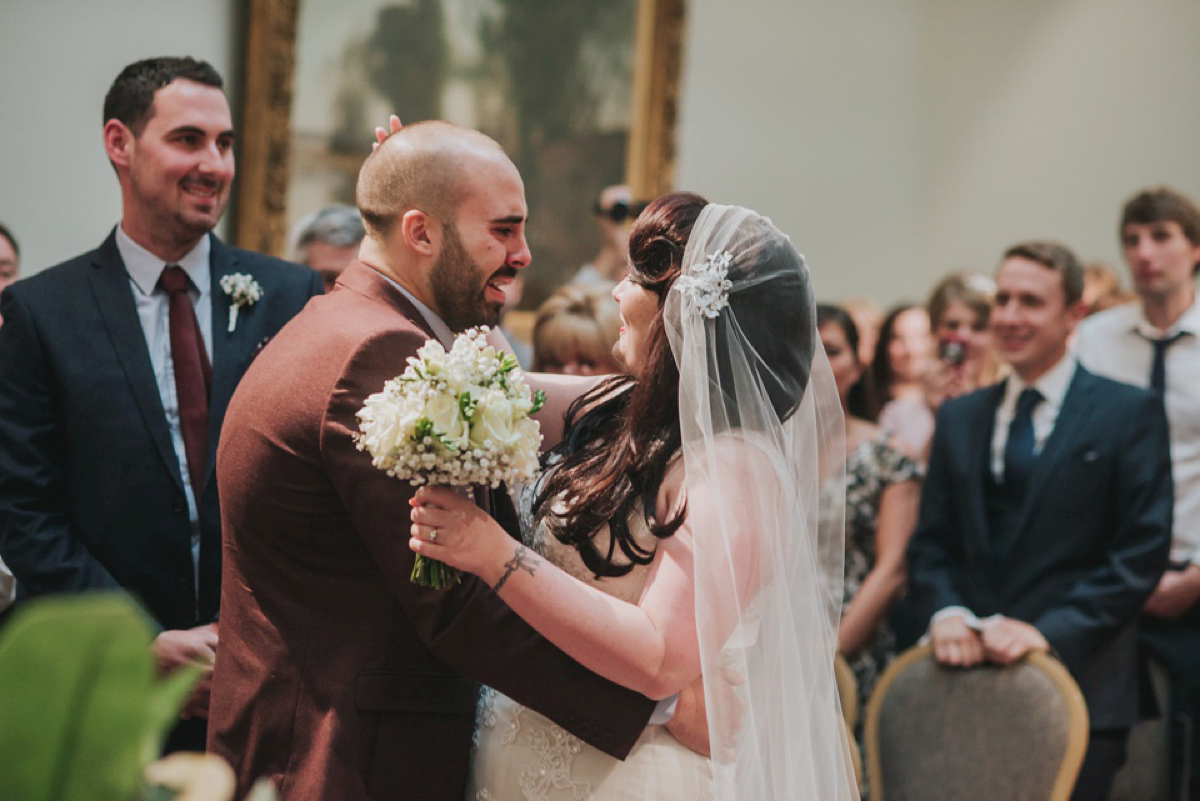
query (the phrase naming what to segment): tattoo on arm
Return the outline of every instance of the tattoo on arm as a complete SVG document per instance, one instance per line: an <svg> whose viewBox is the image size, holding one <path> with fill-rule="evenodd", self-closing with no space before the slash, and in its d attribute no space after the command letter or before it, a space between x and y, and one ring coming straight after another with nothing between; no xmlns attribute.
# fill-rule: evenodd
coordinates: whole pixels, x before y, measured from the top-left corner
<svg viewBox="0 0 1200 801"><path fill-rule="evenodd" d="M536 574L537 562L537 557L529 553L524 545L517 545L513 558L504 563L505 572L493 588L494 592L498 592L514 572L519 569L525 570L532 576Z"/></svg>

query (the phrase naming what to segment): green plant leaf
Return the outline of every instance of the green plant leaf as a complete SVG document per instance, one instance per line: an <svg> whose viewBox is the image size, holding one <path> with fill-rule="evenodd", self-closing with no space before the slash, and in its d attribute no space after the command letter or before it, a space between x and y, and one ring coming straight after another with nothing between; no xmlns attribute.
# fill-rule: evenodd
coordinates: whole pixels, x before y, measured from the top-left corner
<svg viewBox="0 0 1200 801"><path fill-rule="evenodd" d="M16 611L0 637L0 745L0 776L4 777L4 792L23 801L128 801L137 790L150 743L158 745L174 718L163 711L170 700L181 701L196 674L160 684L156 679L150 649L153 631L149 620L130 598L117 592L36 599Z"/></svg>

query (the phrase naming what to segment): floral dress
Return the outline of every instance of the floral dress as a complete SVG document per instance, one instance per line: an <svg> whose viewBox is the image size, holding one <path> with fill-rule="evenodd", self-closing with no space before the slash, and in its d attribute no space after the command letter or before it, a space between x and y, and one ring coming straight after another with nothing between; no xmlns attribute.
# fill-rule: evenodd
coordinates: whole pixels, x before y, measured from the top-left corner
<svg viewBox="0 0 1200 801"><path fill-rule="evenodd" d="M882 432L874 438L860 443L849 455L846 466L846 545L843 605L847 605L857 593L876 562L876 532L882 495L885 489L892 484L920 478L923 470L916 461L898 451L890 444L888 432ZM878 626L860 650L848 660L858 683L860 709L865 709L866 703L877 679L895 654L895 637L885 618Z"/></svg>

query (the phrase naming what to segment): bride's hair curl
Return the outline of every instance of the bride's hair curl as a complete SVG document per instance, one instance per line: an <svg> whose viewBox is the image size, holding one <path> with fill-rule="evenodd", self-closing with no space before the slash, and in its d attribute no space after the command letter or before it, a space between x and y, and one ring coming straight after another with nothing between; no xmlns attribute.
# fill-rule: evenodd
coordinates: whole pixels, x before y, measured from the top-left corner
<svg viewBox="0 0 1200 801"><path fill-rule="evenodd" d="M633 565L651 563L655 550L638 545L628 524L639 504L650 531L659 539L672 535L683 522L685 508L663 521L656 518L657 497L664 477L681 444L678 409L678 369L670 347L661 310L671 287L680 274L685 248L692 228L708 201L696 194L679 192L662 196L649 205L636 221L629 238L630 280L657 295L660 313L656 315L646 336L646 353L639 376L612 377L577 400L566 413L567 438L547 456L558 463L542 485L534 509L557 539L577 548L586 566L597 576L626 575ZM611 536L603 553L592 537L607 524ZM553 514L544 514L548 503L554 506ZM618 548L623 557L621 564L615 561Z"/></svg>

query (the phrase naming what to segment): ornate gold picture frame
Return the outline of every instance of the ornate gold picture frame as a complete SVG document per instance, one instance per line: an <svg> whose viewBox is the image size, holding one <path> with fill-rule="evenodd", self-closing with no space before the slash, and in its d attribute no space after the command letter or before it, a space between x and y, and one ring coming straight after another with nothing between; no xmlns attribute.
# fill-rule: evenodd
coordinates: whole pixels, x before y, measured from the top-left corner
<svg viewBox="0 0 1200 801"><path fill-rule="evenodd" d="M301 0L248 0L246 7L238 163L233 239L239 247L276 255L286 255L288 189L291 173L291 118L296 60L296 42ZM626 178L638 200L648 200L672 188L675 168L676 122L686 0L637 0L631 121L626 160ZM371 132L363 131L365 149Z"/></svg>

